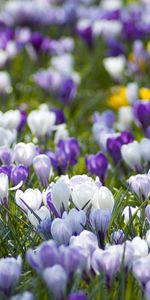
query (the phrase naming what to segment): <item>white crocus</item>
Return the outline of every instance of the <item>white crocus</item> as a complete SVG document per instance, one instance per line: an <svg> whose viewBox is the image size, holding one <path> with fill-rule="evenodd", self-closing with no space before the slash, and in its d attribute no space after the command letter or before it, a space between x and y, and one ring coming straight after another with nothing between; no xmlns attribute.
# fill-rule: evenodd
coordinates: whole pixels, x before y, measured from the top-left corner
<svg viewBox="0 0 150 300"><path fill-rule="evenodd" d="M37 226L41 223L40 222L48 218L50 218L50 212L48 208L44 206L40 207L39 209L34 211L35 214L34 214L29 210L28 209L27 216L30 222L34 227L39 227Z"/></svg>
<svg viewBox="0 0 150 300"><path fill-rule="evenodd" d="M140 217L140 210L139 212L138 207L126 206L123 211L122 214L122 215L124 219L124 223L126 224L130 221L130 217L131 219L134 215L138 215L136 216Z"/></svg>
<svg viewBox="0 0 150 300"><path fill-rule="evenodd" d="M68 186L63 179L59 179L57 182L52 185L51 191L51 195L52 201L57 210L60 215L63 208L66 210L67 210L70 197L70 190Z"/></svg>
<svg viewBox="0 0 150 300"><path fill-rule="evenodd" d="M150 140L147 138L143 138L140 143L142 158L143 158L145 162L150 162Z"/></svg>
<svg viewBox="0 0 150 300"><path fill-rule="evenodd" d="M21 119L21 115L19 110L10 110L6 112L5 113L0 115L0 122L2 126L3 127L7 129L17 129L19 126Z"/></svg>
<svg viewBox="0 0 150 300"><path fill-rule="evenodd" d="M0 204L6 206L7 208L8 204L8 176L6 174L2 173L0 173Z"/></svg>
<svg viewBox="0 0 150 300"><path fill-rule="evenodd" d="M122 130L124 130L130 128L131 123L133 119L131 107L127 106L123 107L121 107L118 112L118 123L119 121L118 127Z"/></svg>
<svg viewBox="0 0 150 300"><path fill-rule="evenodd" d="M132 104L138 99L138 91L139 87L138 89L138 84L134 82L133 83L129 83L127 86L126 93L127 98L129 103Z"/></svg>
<svg viewBox="0 0 150 300"><path fill-rule="evenodd" d="M114 205L114 198L112 193L107 187L101 186L95 193L92 198L92 207L97 209L100 208L105 210L107 209L111 212L112 212Z"/></svg>
<svg viewBox="0 0 150 300"><path fill-rule="evenodd" d="M122 25L120 21L116 20L95 20L92 25L93 36L94 35L96 37L102 34L102 35L111 37L115 37L119 35L122 29Z"/></svg>
<svg viewBox="0 0 150 300"><path fill-rule="evenodd" d="M21 143L16 144L14 148L13 156L13 160L19 164L22 164L26 166L26 167L30 167L32 165L34 157L35 157L36 153L36 148L34 144L32 143L25 143L21 142Z"/></svg>
<svg viewBox="0 0 150 300"><path fill-rule="evenodd" d="M9 72L4 71L0 71L0 93L5 93L3 94L7 93L6 94L11 92L12 89L10 77L8 73Z"/></svg>
<svg viewBox="0 0 150 300"><path fill-rule="evenodd" d="M126 145L123 145L121 148L121 153L122 157L125 162L131 169L135 170L139 170L141 167L141 160L142 156L141 153L141 149L140 145L137 141L133 141L133 142Z"/></svg>
<svg viewBox="0 0 150 300"><path fill-rule="evenodd" d="M142 239L138 236L137 236L132 240L132 244L134 252L133 254L135 259L142 257L144 257L148 255L148 247L147 242L143 239Z"/></svg>
<svg viewBox="0 0 150 300"><path fill-rule="evenodd" d="M149 229L146 234L146 239L148 247L150 248L150 229Z"/></svg>
<svg viewBox="0 0 150 300"><path fill-rule="evenodd" d="M37 189L32 189L30 188L24 191L26 192L21 191L23 190L17 190L15 195L15 199L18 206L19 206L26 212L31 209L31 210L35 211L39 209L41 205L42 201L42 196L41 192Z"/></svg>
<svg viewBox="0 0 150 300"><path fill-rule="evenodd" d="M17 131L15 129L9 130L11 129L7 129L0 127L0 146L4 146L8 147L15 143L16 141L17 135Z"/></svg>
<svg viewBox="0 0 150 300"><path fill-rule="evenodd" d="M56 118L55 113L45 110L34 110L28 115L27 122L29 127L32 133L38 137L42 137L47 135L49 136L54 128L55 120Z"/></svg>
<svg viewBox="0 0 150 300"><path fill-rule="evenodd" d="M63 54L59 56L54 56L51 60L51 64L53 68L59 72L61 74L66 76L70 76L72 74L73 70L73 56L70 54Z"/></svg>
<svg viewBox="0 0 150 300"><path fill-rule="evenodd" d="M68 131L66 127L66 124L61 124L56 126L56 131L54 141L56 145L58 144L59 140L68 138L69 134L68 135Z"/></svg>
<svg viewBox="0 0 150 300"><path fill-rule="evenodd" d="M109 75L115 79L120 80L120 79L122 76L125 66L125 57L122 55L115 57L110 57L106 58L103 60L104 66L106 70L109 74Z"/></svg>
<svg viewBox="0 0 150 300"><path fill-rule="evenodd" d="M71 194L73 203L74 203L75 207L79 209L83 209L84 208L85 210L90 206L93 196L98 189L98 188L94 182L86 181L82 183L80 183L75 185Z"/></svg>

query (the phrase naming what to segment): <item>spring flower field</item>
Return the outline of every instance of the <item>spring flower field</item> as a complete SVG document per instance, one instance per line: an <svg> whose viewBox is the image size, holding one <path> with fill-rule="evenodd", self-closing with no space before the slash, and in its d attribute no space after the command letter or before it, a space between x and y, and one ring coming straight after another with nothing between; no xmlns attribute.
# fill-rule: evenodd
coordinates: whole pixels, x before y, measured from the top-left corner
<svg viewBox="0 0 150 300"><path fill-rule="evenodd" d="M129 1L117 0L0 0L0 7L0 300L150 300L150 0Z"/></svg>

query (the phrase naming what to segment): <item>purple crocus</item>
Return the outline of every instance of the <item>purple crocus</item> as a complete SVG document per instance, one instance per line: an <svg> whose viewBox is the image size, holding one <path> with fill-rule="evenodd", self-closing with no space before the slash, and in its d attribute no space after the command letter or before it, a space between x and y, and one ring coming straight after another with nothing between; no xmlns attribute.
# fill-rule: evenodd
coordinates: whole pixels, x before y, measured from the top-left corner
<svg viewBox="0 0 150 300"><path fill-rule="evenodd" d="M43 277L48 287L53 293L55 297L55 299L63 299L63 296L67 285L67 281L68 281L67 275L63 267L59 265L55 265L52 267L46 268L43 272Z"/></svg>
<svg viewBox="0 0 150 300"><path fill-rule="evenodd" d="M85 156L85 160L86 166L89 171L96 176L99 176L100 179L103 184L104 184L105 179L107 170L108 168L108 161L106 157L102 152L98 152L96 155L92 155L94 154L88 156L88 155Z"/></svg>
<svg viewBox="0 0 150 300"><path fill-rule="evenodd" d="M50 111L54 112L56 117L55 124L55 125L59 125L60 124L65 123L65 118L64 113L61 109L55 108L51 108Z"/></svg>
<svg viewBox="0 0 150 300"><path fill-rule="evenodd" d="M10 148L4 147L0 147L0 159L3 164L9 166L11 164L12 160L12 150Z"/></svg>
<svg viewBox="0 0 150 300"><path fill-rule="evenodd" d="M150 204L148 204L145 209L146 218L147 218L149 225L150 223Z"/></svg>
<svg viewBox="0 0 150 300"><path fill-rule="evenodd" d="M93 37L92 27L90 23L88 22L84 22L80 23L77 25L76 32L78 36L84 40L88 47L92 47L93 45L94 40Z"/></svg>
<svg viewBox="0 0 150 300"><path fill-rule="evenodd" d="M123 230L121 229L117 230L119 231L114 231L111 235L111 239L112 243L117 244L122 244L122 243L124 239L124 235L125 237Z"/></svg>
<svg viewBox="0 0 150 300"><path fill-rule="evenodd" d="M59 140L58 145L57 143L56 156L58 163L58 164L61 170L65 172L68 166L71 165L75 165L77 162L78 157L80 153L80 148L78 140L76 138L72 137L73 138L68 138L63 140Z"/></svg>
<svg viewBox="0 0 150 300"><path fill-rule="evenodd" d="M22 180L24 185L26 181L29 173L27 168L23 165L19 165L17 166L12 168L11 173L11 179L14 187L15 186L18 184L19 184Z"/></svg>
<svg viewBox="0 0 150 300"><path fill-rule="evenodd" d="M11 174L13 167L12 165L8 166L1 166L0 169L0 175L2 173L7 175L9 180L11 179Z"/></svg>
<svg viewBox="0 0 150 300"><path fill-rule="evenodd" d="M43 40L43 37L40 32L36 32L32 33L30 41L36 51L40 51L41 49L42 44Z"/></svg>
<svg viewBox="0 0 150 300"><path fill-rule="evenodd" d="M39 272L43 271L44 269L52 266L58 263L59 263L59 252L55 242L52 240L48 241L46 241L41 244L35 251L31 249L28 249L26 253L26 258L28 262L32 268Z"/></svg>
<svg viewBox="0 0 150 300"><path fill-rule="evenodd" d="M40 154L36 156L35 157L33 160L33 164L34 170L42 185L46 188L48 186L49 182L51 168L51 164L50 160L48 156L44 154Z"/></svg>
<svg viewBox="0 0 150 300"><path fill-rule="evenodd" d="M20 109L20 123L18 129L18 131L20 134L23 130L26 124L27 118L27 114L25 110Z"/></svg>
<svg viewBox="0 0 150 300"><path fill-rule="evenodd" d="M109 154L110 154L113 159L114 163L117 164L121 159L121 151L122 141L120 137L116 137L118 138L108 138L107 141L107 150Z"/></svg>
<svg viewBox="0 0 150 300"><path fill-rule="evenodd" d="M134 101L133 108L133 116L136 122L142 127L145 132L150 125L150 102L148 101L136 101L135 103Z"/></svg>
<svg viewBox="0 0 150 300"><path fill-rule="evenodd" d="M11 295L12 291L12 290L16 285L18 281L21 274L22 262L21 257L19 257L16 259L12 257L7 257L5 258L1 258L0 261L0 291L4 293L5 295L9 297Z"/></svg>
<svg viewBox="0 0 150 300"><path fill-rule="evenodd" d="M68 298L68 300L87 300L88 299L86 294L82 291L78 291L78 292L71 293Z"/></svg>
<svg viewBox="0 0 150 300"><path fill-rule="evenodd" d="M114 163L117 164L121 159L121 149L122 145L126 144L131 143L134 139L133 135L128 131L122 131L121 134L116 137L111 137L107 139L107 150L109 154L110 154L113 159Z"/></svg>
<svg viewBox="0 0 150 300"><path fill-rule="evenodd" d="M107 41L106 41L108 49L107 52L107 56L117 56L121 55L125 53L125 48L123 44L119 41L117 41L117 40L113 38L109 38L109 40L107 37Z"/></svg>
<svg viewBox="0 0 150 300"><path fill-rule="evenodd" d="M145 288L145 294L146 300L149 300L150 298L150 280L149 280L146 285Z"/></svg>
<svg viewBox="0 0 150 300"><path fill-rule="evenodd" d="M104 239L106 235L107 231L108 230L111 218L111 214L109 210L97 209L95 209L91 212L90 217L90 222L93 228L97 233L99 241L100 246L103 248L104 246Z"/></svg>
<svg viewBox="0 0 150 300"><path fill-rule="evenodd" d="M148 175L149 174L137 174L139 175L131 176L128 180L128 181L131 191L135 193L138 197L143 197L144 200L148 198L150 194L150 179Z"/></svg>
<svg viewBox="0 0 150 300"><path fill-rule="evenodd" d="M115 115L113 111L109 110L105 110L102 114L102 120L104 123L106 127L111 129L113 127L115 120Z"/></svg>
<svg viewBox="0 0 150 300"><path fill-rule="evenodd" d="M63 104L68 105L72 102L73 98L75 97L77 88L74 81L70 78L65 78L67 79L62 80L59 91L59 96L60 100Z"/></svg>
<svg viewBox="0 0 150 300"><path fill-rule="evenodd" d="M70 239L72 235L72 231L70 227L69 229L68 223L65 219L55 218L52 223L51 228L51 233L54 240L57 244L58 245L62 245L62 244L67 246L69 243Z"/></svg>
<svg viewBox="0 0 150 300"><path fill-rule="evenodd" d="M66 247L62 245L59 249L60 255L60 262L62 266L66 271L67 275L70 276L77 271L80 266L82 258L80 255L78 250L74 248L70 247Z"/></svg>

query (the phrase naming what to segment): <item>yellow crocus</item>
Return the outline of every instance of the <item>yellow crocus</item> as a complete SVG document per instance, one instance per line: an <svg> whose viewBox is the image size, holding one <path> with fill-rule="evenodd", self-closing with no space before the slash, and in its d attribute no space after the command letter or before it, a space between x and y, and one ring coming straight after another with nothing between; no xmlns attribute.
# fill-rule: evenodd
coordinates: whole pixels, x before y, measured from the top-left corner
<svg viewBox="0 0 150 300"><path fill-rule="evenodd" d="M108 101L109 106L114 109L117 109L123 106L127 106L128 105L128 101L126 95L126 87L122 86L115 92L115 93L111 95Z"/></svg>
<svg viewBox="0 0 150 300"><path fill-rule="evenodd" d="M139 92L141 100L150 100L150 89L149 88L145 88L144 87L140 88L140 91Z"/></svg>

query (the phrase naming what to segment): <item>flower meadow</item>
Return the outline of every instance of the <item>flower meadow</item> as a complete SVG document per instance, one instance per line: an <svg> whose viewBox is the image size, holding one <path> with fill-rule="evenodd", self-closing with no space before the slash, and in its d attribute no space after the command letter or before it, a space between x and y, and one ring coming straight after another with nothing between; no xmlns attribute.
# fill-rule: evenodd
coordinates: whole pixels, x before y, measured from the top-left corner
<svg viewBox="0 0 150 300"><path fill-rule="evenodd" d="M107 0L10 0L0 2L0 171L0 300L89 300L150 300L150 83L150 0L135 1Z"/></svg>

